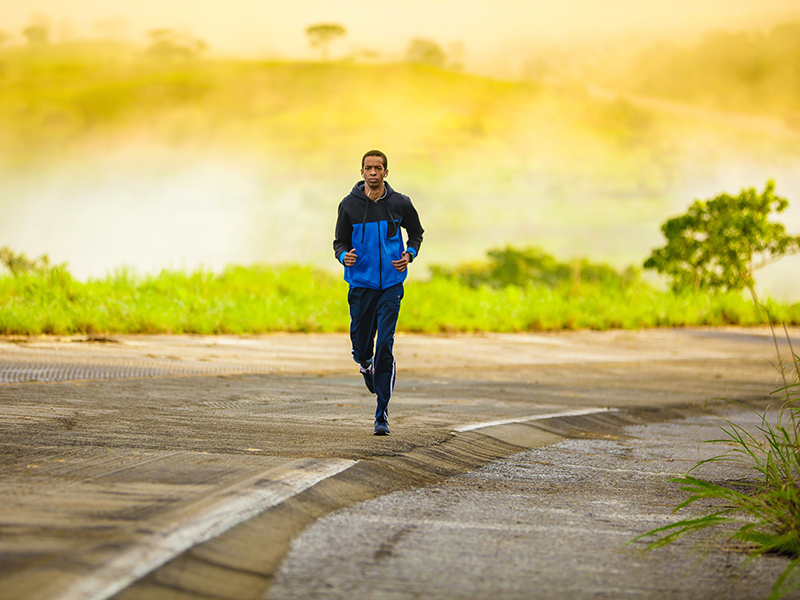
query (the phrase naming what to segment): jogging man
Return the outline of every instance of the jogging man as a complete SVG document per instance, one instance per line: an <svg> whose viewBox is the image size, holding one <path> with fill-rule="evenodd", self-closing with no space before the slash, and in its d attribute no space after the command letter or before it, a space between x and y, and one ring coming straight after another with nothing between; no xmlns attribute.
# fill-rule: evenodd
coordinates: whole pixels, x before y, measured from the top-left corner
<svg viewBox="0 0 800 600"><path fill-rule="evenodd" d="M333 245L336 258L344 267L344 277L349 285L350 332L353 358L359 365L367 388L377 396L374 435L389 435L388 416L388 404L394 387L396 370L393 353L394 337L408 266L418 254L423 232L416 210L408 197L393 190L385 180L388 175L388 159L382 151L371 150L362 157L361 174L363 178L340 203ZM400 231L401 226L407 233L407 249Z"/></svg>

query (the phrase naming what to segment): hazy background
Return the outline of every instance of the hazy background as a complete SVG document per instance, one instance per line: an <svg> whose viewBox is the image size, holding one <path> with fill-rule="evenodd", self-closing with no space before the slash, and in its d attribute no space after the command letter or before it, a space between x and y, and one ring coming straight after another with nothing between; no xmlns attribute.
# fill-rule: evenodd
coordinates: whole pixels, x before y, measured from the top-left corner
<svg viewBox="0 0 800 600"><path fill-rule="evenodd" d="M7 30L18 30L28 24L32 15L49 16L60 38L107 34L142 42L148 30L158 27L188 30L207 41L216 54L257 57L272 56L299 58L312 57L303 31L310 23L333 22L343 25L349 32L334 54L343 55L363 50L379 51L388 57L401 58L410 38L418 37L433 39L444 46L463 43L470 67L496 62L513 64L521 58L519 54L539 45L642 41L695 36L709 30L763 27L798 16L797 0L674 0L662 3L633 0L563 0L559 2L503 0L383 0L367 3L356 0L296 0L289 5L272 0L69 0L0 0L0 11Z"/></svg>
<svg viewBox="0 0 800 600"><path fill-rule="evenodd" d="M800 233L800 12L796 0L636 2L575 0L563 3L451 0L361 2L301 0L286 5L261 0L189 1L0 0L0 246L69 263L76 276L98 276L125 264L147 273L167 267L218 269L231 262L308 262L336 270L331 244L337 204L357 179L362 152L377 146L390 156L390 183L413 198L427 231L418 266L475 259L496 245L538 245L564 259L578 255L620 266L639 264L662 239L658 226L693 200L777 180L777 191L793 205L782 218L791 233ZM800 259L794 256L760 274L760 287L781 298L800 298ZM312 48L305 28L318 23L339 23L347 32L324 48Z"/></svg>

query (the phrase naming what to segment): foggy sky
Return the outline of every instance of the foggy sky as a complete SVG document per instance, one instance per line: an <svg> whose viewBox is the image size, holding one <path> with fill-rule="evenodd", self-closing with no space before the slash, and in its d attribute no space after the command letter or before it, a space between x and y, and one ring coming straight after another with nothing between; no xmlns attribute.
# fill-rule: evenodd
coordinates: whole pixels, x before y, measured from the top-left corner
<svg viewBox="0 0 800 600"><path fill-rule="evenodd" d="M163 27L185 30L205 40L217 54L306 57L311 55L303 31L308 25L321 22L338 22L346 27L349 35L333 49L341 53L363 50L379 51L388 56L400 53L412 37L426 37L444 45L461 42L469 54L483 56L515 47L598 40L636 35L640 39L693 35L707 29L764 27L782 19L800 17L800 6L796 0L678 0L657 3L638 0L525 0L295 0L291 3L265 0L0 0L0 29L17 34L35 14L50 17L56 36L85 36L97 33L96 22L104 21L126 38L143 42L146 30Z"/></svg>

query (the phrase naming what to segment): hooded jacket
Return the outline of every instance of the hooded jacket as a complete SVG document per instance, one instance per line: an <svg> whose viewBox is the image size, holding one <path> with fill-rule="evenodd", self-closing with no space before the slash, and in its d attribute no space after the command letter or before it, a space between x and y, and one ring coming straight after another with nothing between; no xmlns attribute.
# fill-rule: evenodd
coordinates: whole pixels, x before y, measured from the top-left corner
<svg viewBox="0 0 800 600"><path fill-rule="evenodd" d="M356 263L350 267L345 266L344 278L351 287L360 287L383 290L402 282L406 279L407 271L399 272L391 265L392 261L399 260L404 250L412 255L412 260L418 254L424 232L417 213L409 197L395 191L384 181L385 193L378 201L372 201L364 192L364 180L354 186L351 192L340 202L333 246L336 258L343 264L344 254L354 248L357 256ZM400 228L406 229L408 247L406 250Z"/></svg>

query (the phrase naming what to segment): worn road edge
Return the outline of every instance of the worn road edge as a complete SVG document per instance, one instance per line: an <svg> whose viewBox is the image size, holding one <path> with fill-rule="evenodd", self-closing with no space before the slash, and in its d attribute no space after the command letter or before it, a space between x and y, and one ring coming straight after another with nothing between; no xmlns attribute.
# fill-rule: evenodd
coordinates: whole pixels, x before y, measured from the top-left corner
<svg viewBox="0 0 800 600"><path fill-rule="evenodd" d="M396 491L434 484L454 475L468 472L496 460L530 449L553 444L568 438L612 438L625 426L664 422L699 415L716 415L738 408L765 409L770 399L761 397L734 404L721 400L709 400L702 404L682 404L656 408L632 408L556 416L536 420L489 425L462 432L454 432L450 439L428 447L420 447L406 453L362 461L219 535L193 547L113 596L114 600L253 600L267 598L272 578L290 547L292 540L315 521L334 511Z"/></svg>

